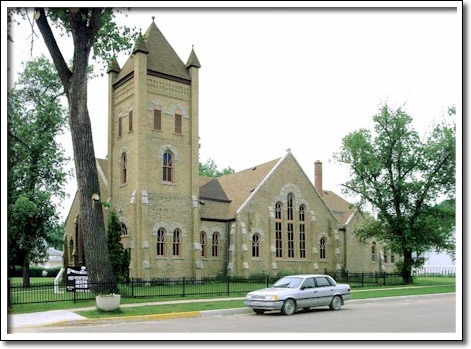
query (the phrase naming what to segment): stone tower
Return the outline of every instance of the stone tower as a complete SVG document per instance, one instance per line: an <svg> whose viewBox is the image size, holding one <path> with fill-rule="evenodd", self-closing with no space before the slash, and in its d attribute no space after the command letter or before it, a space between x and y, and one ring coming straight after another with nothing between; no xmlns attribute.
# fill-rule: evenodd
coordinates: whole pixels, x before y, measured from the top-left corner
<svg viewBox="0 0 471 349"><path fill-rule="evenodd" d="M129 58L122 68L114 61L109 70L108 119L108 151L107 186L112 207L119 213L124 233L122 240L124 246L128 248L131 254L130 277L145 279L171 275L176 277L195 276L195 255L194 242L199 241L199 231L198 172L199 150L198 113L198 76L200 64L193 49L185 66L153 21L144 35L139 37Z"/></svg>

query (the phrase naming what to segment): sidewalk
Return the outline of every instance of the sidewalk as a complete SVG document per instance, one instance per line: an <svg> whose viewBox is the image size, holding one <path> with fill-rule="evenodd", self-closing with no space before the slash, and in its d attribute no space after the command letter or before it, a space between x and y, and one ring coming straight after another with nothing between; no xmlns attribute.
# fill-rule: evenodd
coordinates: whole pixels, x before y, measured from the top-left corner
<svg viewBox="0 0 471 349"><path fill-rule="evenodd" d="M109 321L111 318L105 318L91 319L75 314L79 311L84 311L95 310L97 307L83 307L64 310L55 310L42 312L8 315L8 328L29 327L37 327L55 324L70 324L77 322L85 324L93 322L94 323L105 320ZM223 315L232 315L238 313L242 313L252 311L248 308L237 308L235 309L226 309L218 310L198 311L182 313L159 314L133 317L128 316L118 317L113 317L112 319L118 320L127 319L141 320L150 319L183 317L196 316ZM230 298L198 299L167 301L140 303L120 304L121 308L149 306L171 304L194 303L212 302L238 300L242 300L246 297L232 297Z"/></svg>

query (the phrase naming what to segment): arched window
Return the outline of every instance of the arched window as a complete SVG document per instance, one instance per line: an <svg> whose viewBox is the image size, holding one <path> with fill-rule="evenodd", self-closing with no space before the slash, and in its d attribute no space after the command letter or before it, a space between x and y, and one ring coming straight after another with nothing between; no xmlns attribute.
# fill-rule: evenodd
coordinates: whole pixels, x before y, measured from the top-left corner
<svg viewBox="0 0 471 349"><path fill-rule="evenodd" d="M282 255L282 206L281 202L277 202L275 206L275 237L276 253L276 257L281 259Z"/></svg>
<svg viewBox="0 0 471 349"><path fill-rule="evenodd" d="M294 225L293 204L293 194L289 192L287 199L287 230L288 252L288 258L293 258L295 257L294 248Z"/></svg>
<svg viewBox="0 0 471 349"><path fill-rule="evenodd" d="M302 204L299 208L299 257L302 258L306 258L306 243L305 222L305 208Z"/></svg>
<svg viewBox="0 0 471 349"><path fill-rule="evenodd" d="M125 152L124 151L121 155L121 184L123 184L127 183L127 157Z"/></svg>
<svg viewBox="0 0 471 349"><path fill-rule="evenodd" d="M163 228L159 228L157 232L157 256L165 256L165 235L166 233L164 229Z"/></svg>
<svg viewBox="0 0 471 349"><path fill-rule="evenodd" d="M173 256L180 256L181 248L181 234L180 230L176 229L173 233Z"/></svg>
<svg viewBox="0 0 471 349"><path fill-rule="evenodd" d="M166 151L163 156L163 181L168 182L173 182L173 156L171 152L170 151Z"/></svg>
<svg viewBox="0 0 471 349"><path fill-rule="evenodd" d="M326 258L326 241L325 237L322 237L320 240L320 259L325 260Z"/></svg>
<svg viewBox="0 0 471 349"><path fill-rule="evenodd" d="M182 115L180 114L175 114L175 133L178 134L182 134Z"/></svg>
<svg viewBox="0 0 471 349"><path fill-rule="evenodd" d="M216 231L212 236L212 256L215 257L219 257L219 235Z"/></svg>
<svg viewBox="0 0 471 349"><path fill-rule="evenodd" d="M200 232L200 236L201 252L201 256L203 257L207 257L206 250L206 233L204 232Z"/></svg>
<svg viewBox="0 0 471 349"><path fill-rule="evenodd" d="M293 194L291 193L289 193L287 197L287 219L288 221L292 221L294 220L293 211Z"/></svg>
<svg viewBox="0 0 471 349"><path fill-rule="evenodd" d="M153 128L156 130L160 130L162 129L161 116L161 112L160 107L155 107L154 109L154 113Z"/></svg>
<svg viewBox="0 0 471 349"><path fill-rule="evenodd" d="M371 246L371 260L372 262L376 262L376 242L373 242Z"/></svg>
<svg viewBox="0 0 471 349"><path fill-rule="evenodd" d="M122 237L123 236L127 236L128 234L128 232L127 227L125 223L120 223L120 228Z"/></svg>
<svg viewBox="0 0 471 349"><path fill-rule="evenodd" d="M71 237L69 244L69 264L73 264L73 256L74 246L74 242L72 238Z"/></svg>
<svg viewBox="0 0 471 349"><path fill-rule="evenodd" d="M260 257L260 238L259 234L254 234L252 238L252 257Z"/></svg>

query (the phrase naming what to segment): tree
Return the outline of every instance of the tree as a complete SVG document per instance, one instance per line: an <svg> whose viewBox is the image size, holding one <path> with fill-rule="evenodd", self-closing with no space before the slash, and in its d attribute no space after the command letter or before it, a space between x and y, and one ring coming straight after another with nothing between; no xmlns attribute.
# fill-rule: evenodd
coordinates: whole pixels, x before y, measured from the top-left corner
<svg viewBox="0 0 471 349"><path fill-rule="evenodd" d="M29 287L29 263L41 263L46 257L46 243L54 244L58 234L62 235L63 231L53 199L63 199L66 195L64 188L68 175L64 168L67 159L62 148L55 140L56 136L62 133L66 125L67 112L60 102L60 97L63 93L60 81L53 65L44 56L27 63L17 82L8 93L8 110L7 117L8 139L8 260L10 269L20 265L23 270L23 284Z"/></svg>
<svg viewBox="0 0 471 349"><path fill-rule="evenodd" d="M87 83L89 58L92 51L94 60L100 59L108 64L116 53L131 48L135 36L129 28L118 26L115 21L115 15L111 9L97 8L56 8L52 9L36 8L34 18L59 75L69 106L69 121L73 147L81 218L83 232L85 256L90 283L95 291L105 293L114 289L115 280L110 262L106 240L104 220L100 199L98 177L95 158L90 120L87 105ZM61 33L72 37L74 50L73 55L72 68L68 66L52 32L49 20Z"/></svg>
<svg viewBox="0 0 471 349"><path fill-rule="evenodd" d="M120 222L115 210L111 210L108 226L108 233L107 238L108 246L112 268L117 282L125 282L128 278L129 266L130 258L128 253L123 247L121 241L121 237L122 231Z"/></svg>
<svg viewBox="0 0 471 349"><path fill-rule="evenodd" d="M445 122L435 125L429 136L423 142L412 127L412 118L401 109L391 110L387 105L383 105L378 114L373 117L374 122L375 135L364 129L353 132L343 138L343 145L341 151L335 155L336 160L350 166L351 179L343 185L345 194L360 195L360 200L356 205L361 207L369 203L377 215L377 219L370 218L355 232L363 239L374 237L384 240L393 251L402 255L404 260L398 265L405 283L411 283L411 270L415 265L412 256L413 252L422 253L432 248L454 250L454 245L451 234L454 223L454 200L448 201L437 205L437 199L447 197L453 200L455 193L455 125ZM454 115L454 108L450 108L449 114Z"/></svg>
<svg viewBox="0 0 471 349"><path fill-rule="evenodd" d="M217 169L217 166L213 159L209 158L204 164L200 163L199 164L199 175L203 176L212 177L219 177L228 174L234 173L235 171L230 167L220 170Z"/></svg>

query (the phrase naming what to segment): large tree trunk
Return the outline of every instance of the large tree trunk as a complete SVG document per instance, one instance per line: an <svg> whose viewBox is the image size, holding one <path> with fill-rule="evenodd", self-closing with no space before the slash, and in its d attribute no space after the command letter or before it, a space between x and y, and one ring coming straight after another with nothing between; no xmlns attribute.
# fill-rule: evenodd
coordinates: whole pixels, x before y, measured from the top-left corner
<svg viewBox="0 0 471 349"><path fill-rule="evenodd" d="M94 41L95 36L100 27L100 21L102 14L102 9L98 8L88 9L69 8L67 20L69 24L74 43L73 72L69 69L62 55L49 25L43 8L38 8L35 15L36 21L57 69L69 102L69 118L74 154L78 192L78 197L80 201L80 214L83 232L85 258L91 289L101 293L115 292L116 283L109 258L106 238L97 171L93 143L91 125L87 105L87 75L89 55Z"/></svg>
<svg viewBox="0 0 471 349"><path fill-rule="evenodd" d="M23 283L23 287L30 287L30 270L28 254L25 254L23 260L23 269L22 273Z"/></svg>
<svg viewBox="0 0 471 349"><path fill-rule="evenodd" d="M80 202L80 217L83 233L85 259L91 285L98 292L106 293L115 291L115 279L109 258L101 200L98 176L93 145L92 130L87 105L87 78L88 54L85 47L80 47L79 43L87 44L80 39L75 45L74 66L74 72L70 81L69 97L70 127L74 152L75 164L79 198ZM95 287L93 283L99 283Z"/></svg>

